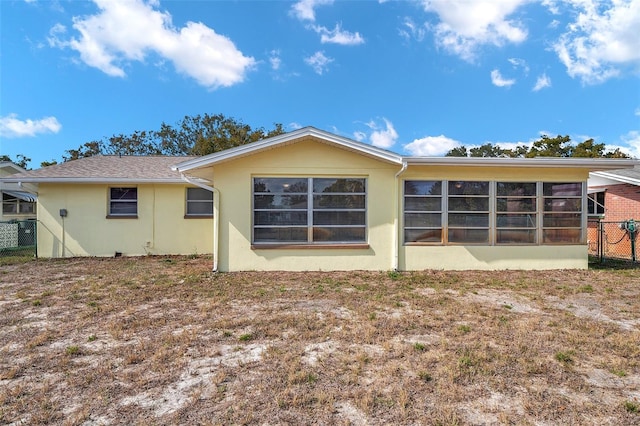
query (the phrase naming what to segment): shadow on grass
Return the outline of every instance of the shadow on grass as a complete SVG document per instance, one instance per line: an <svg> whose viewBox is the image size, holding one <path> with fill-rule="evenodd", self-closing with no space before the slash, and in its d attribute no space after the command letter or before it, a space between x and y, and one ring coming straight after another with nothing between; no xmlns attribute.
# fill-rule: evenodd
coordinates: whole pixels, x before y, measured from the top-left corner
<svg viewBox="0 0 640 426"><path fill-rule="evenodd" d="M599 257L593 256L589 256L589 269L600 270L618 270L635 269L640 268L640 263L631 261L632 260L606 258L601 261Z"/></svg>

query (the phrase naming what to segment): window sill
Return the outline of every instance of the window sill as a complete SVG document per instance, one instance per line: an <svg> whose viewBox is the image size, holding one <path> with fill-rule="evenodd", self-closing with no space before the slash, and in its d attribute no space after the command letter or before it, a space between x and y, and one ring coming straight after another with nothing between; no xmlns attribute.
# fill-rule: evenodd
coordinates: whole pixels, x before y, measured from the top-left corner
<svg viewBox="0 0 640 426"><path fill-rule="evenodd" d="M107 215L106 218L109 219L138 219L138 215Z"/></svg>
<svg viewBox="0 0 640 426"><path fill-rule="evenodd" d="M251 244L251 250L276 249L287 249L291 250L304 249L352 249L363 250L371 248L368 243L343 243L321 244L277 244L279 243L272 244L261 243L257 244Z"/></svg>
<svg viewBox="0 0 640 426"><path fill-rule="evenodd" d="M184 219L209 219L213 218L213 215L184 215Z"/></svg>

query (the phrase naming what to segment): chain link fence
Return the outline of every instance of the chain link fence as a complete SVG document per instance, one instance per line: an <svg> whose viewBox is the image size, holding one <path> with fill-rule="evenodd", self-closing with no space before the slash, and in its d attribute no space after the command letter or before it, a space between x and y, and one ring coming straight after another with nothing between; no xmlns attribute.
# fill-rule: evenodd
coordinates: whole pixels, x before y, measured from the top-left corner
<svg viewBox="0 0 640 426"><path fill-rule="evenodd" d="M603 262L607 259L623 260L636 262L640 254L638 246L640 242L638 226L640 223L634 220L610 222L602 221L588 221L588 236L589 254Z"/></svg>
<svg viewBox="0 0 640 426"><path fill-rule="evenodd" d="M37 256L37 251L36 247L37 241L37 220L27 220L21 221L13 220L15 221L0 222L0 256Z"/></svg>

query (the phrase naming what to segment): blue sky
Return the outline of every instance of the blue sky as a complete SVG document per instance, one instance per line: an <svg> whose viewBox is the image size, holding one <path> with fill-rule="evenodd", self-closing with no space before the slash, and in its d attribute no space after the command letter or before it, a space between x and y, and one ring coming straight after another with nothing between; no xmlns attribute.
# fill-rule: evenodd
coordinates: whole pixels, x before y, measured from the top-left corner
<svg viewBox="0 0 640 426"><path fill-rule="evenodd" d="M334 1L330 0L272 1L46 0L0 0L0 154L28 156L34 169L44 160L60 160L66 150L116 134L129 134L137 130L157 130L162 122L174 125L186 115L221 113L255 127L269 129L281 122L287 131L308 125L404 154L436 157L461 144L471 148L488 142L506 147L530 143L543 135L570 135L575 143L591 138L640 158L640 0L543 0Z"/></svg>

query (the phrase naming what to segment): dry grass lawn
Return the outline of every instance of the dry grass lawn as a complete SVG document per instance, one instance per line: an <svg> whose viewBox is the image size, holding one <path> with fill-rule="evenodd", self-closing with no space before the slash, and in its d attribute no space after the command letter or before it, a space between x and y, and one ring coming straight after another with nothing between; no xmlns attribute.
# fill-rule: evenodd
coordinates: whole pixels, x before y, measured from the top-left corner
<svg viewBox="0 0 640 426"><path fill-rule="evenodd" d="M403 424L479 425L492 424L544 425L640 425L640 269L531 272L522 271L389 273L385 272L303 273L210 273L210 257L143 257L139 258L43 260L0 266L0 424L108 425L113 424L343 424L362 425Z"/></svg>

